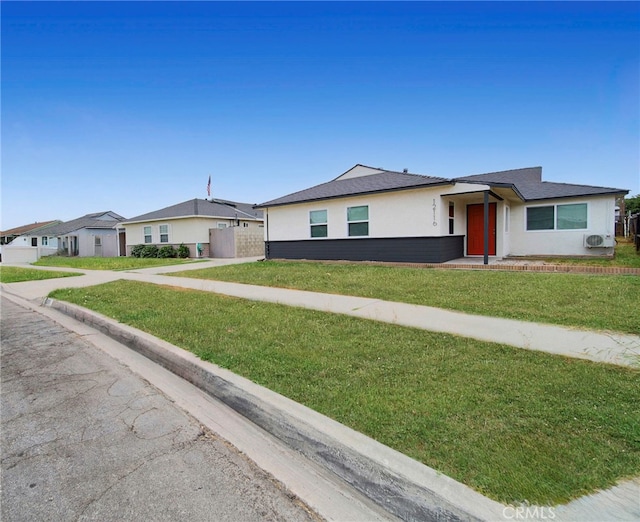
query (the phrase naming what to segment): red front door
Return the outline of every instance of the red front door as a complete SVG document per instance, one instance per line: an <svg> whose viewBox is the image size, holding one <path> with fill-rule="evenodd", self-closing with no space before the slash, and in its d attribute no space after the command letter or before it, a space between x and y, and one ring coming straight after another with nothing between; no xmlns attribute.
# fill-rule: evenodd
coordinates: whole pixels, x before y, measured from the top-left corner
<svg viewBox="0 0 640 522"><path fill-rule="evenodd" d="M484 255L484 204L467 205L467 255ZM489 236L488 255L496 255L496 203L489 203Z"/></svg>

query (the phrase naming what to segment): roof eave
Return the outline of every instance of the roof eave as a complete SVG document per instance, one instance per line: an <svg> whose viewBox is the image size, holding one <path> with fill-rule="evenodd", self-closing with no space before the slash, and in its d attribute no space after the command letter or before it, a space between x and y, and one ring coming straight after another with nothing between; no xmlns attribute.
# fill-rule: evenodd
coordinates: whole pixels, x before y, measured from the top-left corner
<svg viewBox="0 0 640 522"><path fill-rule="evenodd" d="M602 192L586 194L565 195L561 196L539 197L525 199L522 201L529 202L533 201L556 200L561 199L580 198L584 198L604 196L613 196L626 195L631 191L621 189L615 192L611 191L607 192Z"/></svg>
<svg viewBox="0 0 640 522"><path fill-rule="evenodd" d="M176 216L155 218L140 220L131 220L118 223L119 226L129 225L152 222L165 221L181 219L189 219L193 218L206 219L214 219L233 220L237 219L249 221L261 221L262 219L258 217L253 217L241 211L240 212L246 215L236 217L224 216L212 216L199 214L195 215Z"/></svg>
<svg viewBox="0 0 640 522"><path fill-rule="evenodd" d="M413 190L424 189L439 186L456 184L449 180L444 180L441 182L437 182L429 184L423 185L404 187L400 187L385 189L362 192L346 194L324 197L304 199L290 202L278 203L271 204L273 203L268 202L256 205L252 208L259 209L264 209L276 207L321 201L356 197L407 190Z"/></svg>
<svg viewBox="0 0 640 522"><path fill-rule="evenodd" d="M522 193L518 189L515 184L511 183L494 182L480 181L458 180L453 180L462 183L468 183L473 184L486 185L490 187L503 188L511 189L522 201L526 201L526 200Z"/></svg>

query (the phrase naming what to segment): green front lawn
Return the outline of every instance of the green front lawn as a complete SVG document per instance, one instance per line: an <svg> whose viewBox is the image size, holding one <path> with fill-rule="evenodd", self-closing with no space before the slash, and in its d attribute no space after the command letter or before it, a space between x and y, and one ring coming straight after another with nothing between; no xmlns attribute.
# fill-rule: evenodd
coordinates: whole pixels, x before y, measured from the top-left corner
<svg viewBox="0 0 640 522"><path fill-rule="evenodd" d="M309 310L128 281L119 281L94 287L55 291L50 296L84 306L150 333L310 407L452 477L501 502L555 504L614 485L620 479L640 475L640 370L576 360L448 335ZM373 272L380 277L391 272Z"/></svg>
<svg viewBox="0 0 640 522"><path fill-rule="evenodd" d="M168 258L145 258L123 257L76 257L54 256L47 256L34 263L35 266L42 266L65 267L92 270L125 270L164 266L184 264L194 262L190 259Z"/></svg>
<svg viewBox="0 0 640 522"><path fill-rule="evenodd" d="M640 334L640 324L635 313L640 287L640 276L610 276L571 274L405 268L356 264L339 264L266 261L181 272L170 274L177 276L217 280L365 297L430 306L482 315Z"/></svg>
<svg viewBox="0 0 640 522"><path fill-rule="evenodd" d="M80 273L41 270L18 267L4 266L0 268L0 283L9 283L58 278L84 275Z"/></svg>

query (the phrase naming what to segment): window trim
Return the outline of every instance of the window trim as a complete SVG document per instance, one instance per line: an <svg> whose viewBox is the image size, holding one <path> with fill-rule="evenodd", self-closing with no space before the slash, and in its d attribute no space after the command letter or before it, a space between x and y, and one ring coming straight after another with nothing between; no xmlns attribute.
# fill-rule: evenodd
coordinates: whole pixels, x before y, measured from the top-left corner
<svg viewBox="0 0 640 522"><path fill-rule="evenodd" d="M554 224L557 230L565 231L569 230L570 231L576 230L581 231L588 230L589 224L589 206L585 201L580 203L574 203L560 204L556 205L555 212L555 220ZM584 206L585 215L584 222L584 228L559 228L559 219L560 219L558 211L560 207L568 207L570 206L575 207L580 206ZM564 216L563 218L566 222L567 218L568 217Z"/></svg>
<svg viewBox="0 0 640 522"><path fill-rule="evenodd" d="M590 214L590 206L589 202L583 202L573 203L556 203L550 204L530 205L525 207L524 226L525 232L531 232L535 233L544 232L583 232L589 230ZM573 206L575 205L584 205L586 211L585 228L558 228L558 207ZM553 208L553 228L537 229L528 229L528 211L533 208Z"/></svg>
<svg viewBox="0 0 640 522"><path fill-rule="evenodd" d="M152 244L153 242L153 228L150 224L149 226L143 226L143 243L146 244ZM146 233L147 229L149 229L149 234ZM147 236L149 239L149 241L147 241Z"/></svg>
<svg viewBox="0 0 640 522"><path fill-rule="evenodd" d="M328 213L327 209L318 209L314 210L309 210L309 233L311 239L322 239L328 237ZM324 221L320 222L313 222L312 215L314 213L320 213L324 211ZM313 235L314 230L324 230L324 235Z"/></svg>
<svg viewBox="0 0 640 522"><path fill-rule="evenodd" d="M369 212L369 205L354 205L356 206L347 207L346 211L347 221L347 233L348 237L369 237L370 233L369 226L370 217ZM367 219L363 220L349 220L349 210L357 208L367 208ZM366 230L366 234L351 234L351 225L357 225L363 223L367 225Z"/></svg>
<svg viewBox="0 0 640 522"><path fill-rule="evenodd" d="M158 226L159 234L159 242L165 244L169 244L170 242L170 226L167 222L163 224L159 224ZM163 234L162 229L162 227L166 227L166 232L167 233ZM163 235L166 235L166 241L163 241Z"/></svg>

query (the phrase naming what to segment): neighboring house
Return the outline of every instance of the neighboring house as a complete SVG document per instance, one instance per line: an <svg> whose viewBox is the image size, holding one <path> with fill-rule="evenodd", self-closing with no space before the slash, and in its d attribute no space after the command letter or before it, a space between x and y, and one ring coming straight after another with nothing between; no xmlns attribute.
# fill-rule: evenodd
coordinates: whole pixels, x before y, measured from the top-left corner
<svg viewBox="0 0 640 522"><path fill-rule="evenodd" d="M170 245L176 247L183 244L189 248L191 257L238 257L259 256L264 254L264 238L262 212L255 210L251 204L215 199L192 199L178 204L131 218L120 224L126 230L126 251L129 256L134 245L144 244L161 246Z"/></svg>
<svg viewBox="0 0 640 522"><path fill-rule="evenodd" d="M30 233L35 233L39 230L43 228L51 225L60 223L62 221L56 220L52 220L50 221L42 222L25 225L8 230L0 232L0 245L5 245L10 243L16 238L25 234Z"/></svg>
<svg viewBox="0 0 640 522"><path fill-rule="evenodd" d="M438 263L468 256L482 256L486 264L489 256L600 256L613 254L614 241L615 198L628 192L622 189L548 182L542 182L542 167L525 168L449 179L374 168L358 164L332 181L257 205L265 211L265 249L267 258L334 260L364 260L397 262Z"/></svg>
<svg viewBox="0 0 640 522"><path fill-rule="evenodd" d="M54 254L84 257L114 257L119 255L120 247L118 224L125 218L111 211L107 211L86 215L70 221L59 223L25 234L5 247L3 254L5 262L36 262L40 257ZM124 234L122 234L122 243L124 243Z"/></svg>

